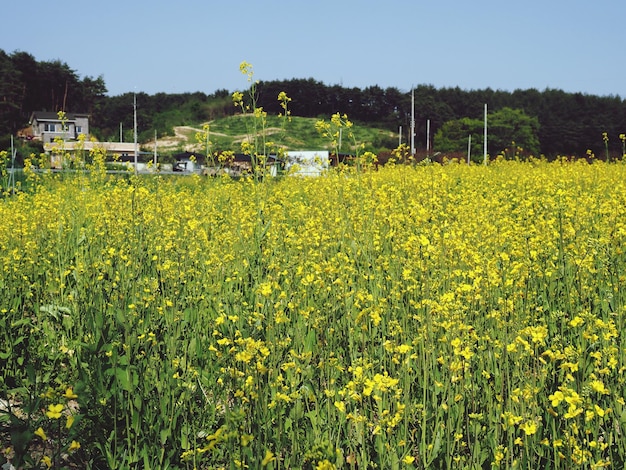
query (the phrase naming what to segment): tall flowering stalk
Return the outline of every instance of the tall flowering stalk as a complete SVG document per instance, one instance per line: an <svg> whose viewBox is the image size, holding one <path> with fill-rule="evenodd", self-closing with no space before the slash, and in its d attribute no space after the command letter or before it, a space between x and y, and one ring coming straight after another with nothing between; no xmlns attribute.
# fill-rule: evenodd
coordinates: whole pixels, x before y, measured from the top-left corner
<svg viewBox="0 0 626 470"><path fill-rule="evenodd" d="M253 66L249 63L244 61L239 66L241 72L250 84L247 100L242 92L237 91L233 93L232 98L235 105L240 108L246 122L248 134L247 139L241 143L241 149L243 153L250 156L253 175L256 180L268 175L271 167L270 159L273 155L279 161L284 153L284 148L267 139L267 112L257 103L257 89L258 81L254 80ZM283 119L282 126L283 134L286 127L286 123L290 121L291 115L288 104L291 100L285 92L280 92L277 98L283 111L278 115Z"/></svg>
<svg viewBox="0 0 626 470"><path fill-rule="evenodd" d="M267 113L257 102L257 89L258 81L254 81L254 75L253 66L244 60L239 67L241 73L246 76L247 81L250 85L248 93L248 100L246 101L243 93L238 91L233 93L232 98L235 105L240 108L246 120L246 125L248 132L248 138L241 143L241 149L243 153L250 156L251 160L251 169L255 179L259 179L264 176L268 168L268 161L273 143L267 141Z"/></svg>
<svg viewBox="0 0 626 470"><path fill-rule="evenodd" d="M349 120L347 114L334 113L331 117L330 121L323 120L318 120L315 125L315 128L322 137L327 140L337 160L337 164L344 163L340 161L340 155L343 145L343 140L346 139L350 142L352 147L355 152L355 158L358 168L359 164L359 152L363 147L363 145L357 145L356 139L352 130L353 126L353 122Z"/></svg>
<svg viewBox="0 0 626 470"><path fill-rule="evenodd" d="M0 189L3 193L7 193L8 191L9 172L8 171L8 162L9 160L7 151L3 150L4 151L0 151Z"/></svg>
<svg viewBox="0 0 626 470"><path fill-rule="evenodd" d="M278 94L277 99L283 111L282 111L277 115L281 120L281 134L284 138L286 131L287 123L291 122L291 112L289 108L289 103L291 102L291 98L283 91ZM285 152L284 147L278 147L278 157L280 161L284 160Z"/></svg>
<svg viewBox="0 0 626 470"><path fill-rule="evenodd" d="M210 123L205 123L202 127L202 131L196 132L195 137L197 143L203 146L205 150L205 154L207 158L211 162L211 166L214 167L216 162L212 149L213 142L210 139Z"/></svg>

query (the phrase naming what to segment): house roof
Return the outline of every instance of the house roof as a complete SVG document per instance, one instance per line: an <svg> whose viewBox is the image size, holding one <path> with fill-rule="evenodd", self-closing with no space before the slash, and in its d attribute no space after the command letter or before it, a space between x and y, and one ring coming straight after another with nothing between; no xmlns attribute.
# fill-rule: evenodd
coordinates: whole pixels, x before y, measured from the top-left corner
<svg viewBox="0 0 626 470"><path fill-rule="evenodd" d="M97 148L101 148L110 153L121 153L134 154L135 147L134 143L118 142L99 142L87 141L83 142L69 141L65 141L59 150L68 151L84 150L88 151ZM44 151L52 151L58 148L58 144L51 142L53 143L44 143Z"/></svg>
<svg viewBox="0 0 626 470"><path fill-rule="evenodd" d="M232 155L234 163L235 162L251 162L253 157L249 154L239 153L235 153ZM267 160L268 162L273 161L277 161L278 159L277 155L272 154L271 155L267 155Z"/></svg>
<svg viewBox="0 0 626 470"><path fill-rule="evenodd" d="M35 120L40 121L55 121L59 122L61 121L58 116L58 112L41 111L37 111L32 113L30 119L30 123L34 122ZM78 118L83 117L89 117L88 113L65 113L66 121L74 121Z"/></svg>
<svg viewBox="0 0 626 470"><path fill-rule="evenodd" d="M197 161L203 161L207 158L206 157L205 155L197 152L190 152L186 151L173 155L173 156L177 161L188 160L193 156L196 160Z"/></svg>

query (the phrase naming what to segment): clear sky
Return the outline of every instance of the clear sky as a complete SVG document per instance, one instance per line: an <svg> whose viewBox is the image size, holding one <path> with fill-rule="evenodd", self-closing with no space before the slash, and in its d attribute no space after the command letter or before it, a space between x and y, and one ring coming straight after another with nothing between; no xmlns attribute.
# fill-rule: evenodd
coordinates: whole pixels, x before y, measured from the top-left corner
<svg viewBox="0 0 626 470"><path fill-rule="evenodd" d="M255 80L312 78L329 85L364 88L373 85L409 91L413 85L428 84L437 88L458 86L464 90L488 88L504 90L557 88L570 92L626 97L626 0L319 0L179 0L171 1L117 0L73 2L31 0L27 2L4 2L0 32L0 48L6 52L23 51L32 54L37 61L62 60L81 77L103 75L110 96L127 92L176 93L200 91L209 94L221 88L233 91L247 88L247 83L238 66L244 60L254 65Z"/></svg>

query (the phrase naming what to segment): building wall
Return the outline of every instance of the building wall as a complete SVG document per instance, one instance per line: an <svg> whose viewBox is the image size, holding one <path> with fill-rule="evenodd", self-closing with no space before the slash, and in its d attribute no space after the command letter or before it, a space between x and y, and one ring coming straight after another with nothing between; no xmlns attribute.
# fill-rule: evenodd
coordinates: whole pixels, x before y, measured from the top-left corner
<svg viewBox="0 0 626 470"><path fill-rule="evenodd" d="M293 175L304 176L318 176L328 169L329 163L329 152L325 150L320 150L316 151L287 151L286 168L287 171L291 170Z"/></svg>
<svg viewBox="0 0 626 470"><path fill-rule="evenodd" d="M50 143L56 138L60 137L64 140L75 139L81 134L89 135L89 120L87 115L79 115L73 120L63 123L59 119L41 120L35 119L32 124L33 132L33 138L42 140L45 143ZM64 124L66 129L63 129Z"/></svg>
<svg viewBox="0 0 626 470"><path fill-rule="evenodd" d="M77 116L75 119L74 129L75 135L75 139L81 134L89 135L89 119L87 115L83 116Z"/></svg>

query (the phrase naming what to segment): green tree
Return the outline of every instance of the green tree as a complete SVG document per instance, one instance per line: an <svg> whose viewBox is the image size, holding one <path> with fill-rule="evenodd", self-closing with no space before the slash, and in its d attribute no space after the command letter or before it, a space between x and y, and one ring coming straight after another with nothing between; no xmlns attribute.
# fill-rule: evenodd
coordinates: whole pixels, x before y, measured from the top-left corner
<svg viewBox="0 0 626 470"><path fill-rule="evenodd" d="M488 115L488 153L493 156L503 153L506 157L520 153L524 155L538 155L540 145L538 137L539 123L537 118L526 115L522 110L505 107ZM465 117L448 121L436 132L434 139L435 149L442 152L466 152L468 139L472 135L472 147L471 152L477 160L482 157L484 148L484 120Z"/></svg>
<svg viewBox="0 0 626 470"><path fill-rule="evenodd" d="M101 106L107 92L107 89L102 74L99 77L95 78L87 76L83 78L80 84L80 103L77 103L77 111L87 112L92 115L96 112L98 112Z"/></svg>
<svg viewBox="0 0 626 470"><path fill-rule="evenodd" d="M472 143L471 154L476 157L482 154L482 144L483 121L479 119L474 119L465 117L459 119L451 120L444 123L437 131L434 136L434 147L437 151L444 152L461 152L466 151L468 141L470 134L472 137Z"/></svg>
<svg viewBox="0 0 626 470"><path fill-rule="evenodd" d="M510 157L511 147L517 147L519 153L526 155L538 155L540 150L540 144L538 136L539 126L538 118L526 115L522 110L505 107L488 116L488 147L490 155L495 155L506 151ZM513 150L514 154L517 152Z"/></svg>
<svg viewBox="0 0 626 470"><path fill-rule="evenodd" d="M19 114L20 93L21 85L19 73L14 66L10 58L4 51L0 50L0 136L11 133L17 128L20 123Z"/></svg>

